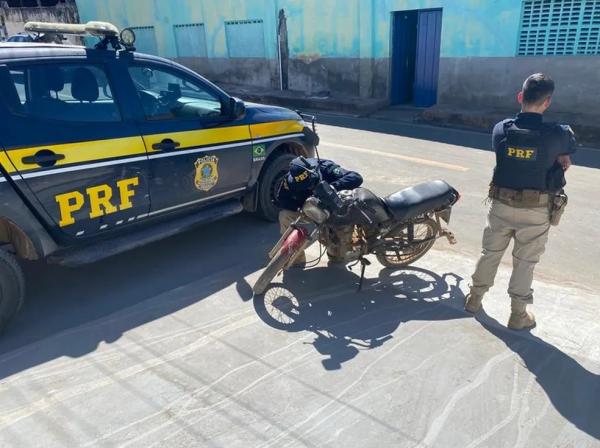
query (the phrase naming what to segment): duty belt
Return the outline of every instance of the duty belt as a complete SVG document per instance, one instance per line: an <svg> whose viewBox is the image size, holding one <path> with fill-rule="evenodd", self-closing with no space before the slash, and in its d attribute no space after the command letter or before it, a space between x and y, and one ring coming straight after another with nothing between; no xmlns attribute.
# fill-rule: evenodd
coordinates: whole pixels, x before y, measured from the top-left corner
<svg viewBox="0 0 600 448"><path fill-rule="evenodd" d="M551 194L537 190L515 190L507 188L499 187L492 185L489 191L489 198L496 199L507 205L519 208L541 207L548 206Z"/></svg>

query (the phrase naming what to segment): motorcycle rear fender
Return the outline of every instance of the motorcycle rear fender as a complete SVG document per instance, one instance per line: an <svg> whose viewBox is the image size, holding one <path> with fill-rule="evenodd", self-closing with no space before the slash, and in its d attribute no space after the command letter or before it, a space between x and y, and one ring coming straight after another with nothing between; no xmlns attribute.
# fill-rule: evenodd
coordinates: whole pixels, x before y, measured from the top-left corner
<svg viewBox="0 0 600 448"><path fill-rule="evenodd" d="M452 206L450 206L445 209L437 212L436 211L436 215L449 225L450 222L451 214L452 210Z"/></svg>

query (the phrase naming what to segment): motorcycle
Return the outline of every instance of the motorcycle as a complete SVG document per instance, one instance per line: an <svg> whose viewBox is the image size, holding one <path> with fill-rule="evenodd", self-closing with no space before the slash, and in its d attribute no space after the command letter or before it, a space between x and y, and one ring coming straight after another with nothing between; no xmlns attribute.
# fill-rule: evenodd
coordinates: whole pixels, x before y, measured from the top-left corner
<svg viewBox="0 0 600 448"><path fill-rule="evenodd" d="M356 262L362 264L360 290L364 276L365 268L369 263L365 256L372 253L383 266L396 268L410 265L422 257L431 249L438 238L446 237L451 245L457 242L452 233L442 223L449 224L452 208L460 198L458 191L442 180L429 181L401 190L386 197L379 197L366 188L358 188L351 191L337 191L321 178L312 195L307 199L300 210L300 216L287 230L269 253L270 261L252 288L255 295L263 294L277 274L290 268L300 253L319 240L329 253L344 263ZM301 157L302 162L310 169L309 163Z"/></svg>

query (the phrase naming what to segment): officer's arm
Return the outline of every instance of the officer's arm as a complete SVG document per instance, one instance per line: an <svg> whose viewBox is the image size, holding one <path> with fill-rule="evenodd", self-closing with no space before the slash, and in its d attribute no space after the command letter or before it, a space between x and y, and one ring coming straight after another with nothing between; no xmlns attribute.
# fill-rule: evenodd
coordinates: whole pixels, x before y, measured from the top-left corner
<svg viewBox="0 0 600 448"><path fill-rule="evenodd" d="M505 130L505 124L507 120L505 120L496 124L493 130L492 135L492 148L496 156L496 164L500 163L501 154L503 145L502 144L506 137Z"/></svg>
<svg viewBox="0 0 600 448"><path fill-rule="evenodd" d="M561 152L561 154L574 154L577 149L577 144L575 135L572 129L569 125L559 125L561 129L562 141L562 147L564 148L564 152Z"/></svg>
<svg viewBox="0 0 600 448"><path fill-rule="evenodd" d="M569 154L564 154L559 156L557 162L561 165L563 170L566 171L569 169L572 164L571 159Z"/></svg>
<svg viewBox="0 0 600 448"><path fill-rule="evenodd" d="M287 180L284 179L275 195L275 205L280 208L297 211L299 207L296 200L294 198L292 193L289 188L287 184Z"/></svg>
<svg viewBox="0 0 600 448"><path fill-rule="evenodd" d="M332 163L331 165L326 168L323 179L330 183L331 186L338 191L343 190L351 190L360 186L363 182L362 176L357 172L345 170L338 165Z"/></svg>

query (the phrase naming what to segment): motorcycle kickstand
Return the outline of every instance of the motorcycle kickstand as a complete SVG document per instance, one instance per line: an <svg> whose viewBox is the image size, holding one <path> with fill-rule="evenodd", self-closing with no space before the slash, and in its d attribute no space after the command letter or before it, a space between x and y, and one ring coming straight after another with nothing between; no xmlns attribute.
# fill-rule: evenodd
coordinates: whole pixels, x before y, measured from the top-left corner
<svg viewBox="0 0 600 448"><path fill-rule="evenodd" d="M358 289L358 292L361 292L363 284L366 266L371 264L369 260L363 257L362 257L358 260L361 264L361 272Z"/></svg>

